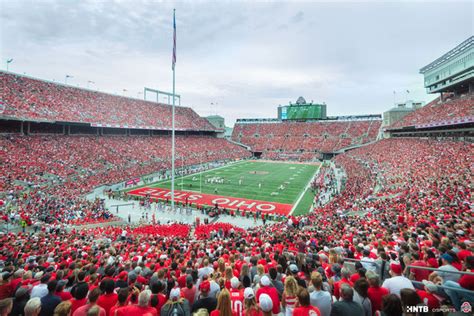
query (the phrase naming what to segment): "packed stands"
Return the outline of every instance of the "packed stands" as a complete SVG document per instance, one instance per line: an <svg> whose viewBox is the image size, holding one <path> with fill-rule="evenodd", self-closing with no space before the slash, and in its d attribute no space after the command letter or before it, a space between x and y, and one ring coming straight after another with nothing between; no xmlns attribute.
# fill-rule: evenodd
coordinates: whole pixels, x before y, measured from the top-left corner
<svg viewBox="0 0 474 316"><path fill-rule="evenodd" d="M139 310L135 315L166 313L166 299L180 308L195 312L207 302L209 311L219 310L216 300L230 300L228 290L258 312L275 308L275 314L292 309L289 315L297 314L296 308L304 307L322 315L344 315L340 309L351 300L351 315L373 315L377 311L388 311L389 306L400 311L414 301L431 309L444 305L459 310L463 301L470 301L468 294L451 290L441 291L440 286L474 290L473 276L452 274L448 271L474 271L472 236L469 181L473 146L469 143L398 138L385 140L337 156L335 163L344 168L348 177L343 191L328 204L308 216L292 217L286 222L242 230L231 226L205 225L196 227L196 239L188 235L191 231L186 225L88 229L77 231L48 230L33 234L0 234L0 259L3 263L0 300L26 295L25 301L12 300L13 308L18 308L32 297L44 297L49 294L42 289L49 285L54 295L60 297L53 309L63 302L74 309L98 306L106 312L117 309L122 313ZM292 295L302 306L293 307L281 298ZM364 259L351 270L346 264L349 259ZM423 267L442 269L436 272L421 273ZM410 281L425 281L416 289ZM237 315L240 310L229 302ZM116 296L114 288L121 288ZM97 304L94 295L100 296ZM261 293L272 293L268 297Z"/></svg>
<svg viewBox="0 0 474 316"><path fill-rule="evenodd" d="M80 197L100 185L116 183L134 178L138 176L169 169L171 164L170 159L171 154L169 150L170 142L170 136L119 136L115 137L97 136L70 136L58 135L36 136L7 135L0 137L0 189L18 210L18 215L29 222L39 220L50 222L59 222L71 224L85 224L113 220L113 216L97 205ZM225 140L207 136L176 136L176 147L177 167L187 166L214 161L249 157L249 152Z"/></svg>
<svg viewBox="0 0 474 316"><path fill-rule="evenodd" d="M423 107L409 114L399 121L395 122L389 129L395 129L405 127L414 126L417 128L443 126L449 126L474 122L474 94L468 94L458 97L450 96L443 102L439 97Z"/></svg>
<svg viewBox="0 0 474 316"><path fill-rule="evenodd" d="M171 129L172 106L168 105L113 95L40 80L0 71L0 79L2 90L2 94L0 98L0 115L5 117L24 120L60 122L74 122L89 123L94 126L100 126L130 128L161 129ZM176 130L203 130L211 131L216 129L205 119L201 118L192 108L176 106Z"/></svg>
<svg viewBox="0 0 474 316"><path fill-rule="evenodd" d="M274 159L286 155L296 154L302 156L301 161L313 157L319 152L333 152L343 148L355 145L364 144L375 140L381 125L381 120L375 120L369 121L351 121L289 122L267 123L237 123L234 128L232 136L233 140L240 142L251 147L252 151L263 152L263 157Z"/></svg>

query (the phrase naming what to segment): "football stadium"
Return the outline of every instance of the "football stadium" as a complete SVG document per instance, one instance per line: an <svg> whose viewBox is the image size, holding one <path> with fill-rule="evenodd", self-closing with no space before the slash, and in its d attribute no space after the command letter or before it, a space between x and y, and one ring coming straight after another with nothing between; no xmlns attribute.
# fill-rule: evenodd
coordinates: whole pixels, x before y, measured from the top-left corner
<svg viewBox="0 0 474 316"><path fill-rule="evenodd" d="M0 316L210 316L361 316L472 315L474 303L474 231L473 227L474 113L474 38L472 34L473 2L341 3L234 2L225 4L208 2L69 2L58 0L35 2L0 0L0 232Z"/></svg>

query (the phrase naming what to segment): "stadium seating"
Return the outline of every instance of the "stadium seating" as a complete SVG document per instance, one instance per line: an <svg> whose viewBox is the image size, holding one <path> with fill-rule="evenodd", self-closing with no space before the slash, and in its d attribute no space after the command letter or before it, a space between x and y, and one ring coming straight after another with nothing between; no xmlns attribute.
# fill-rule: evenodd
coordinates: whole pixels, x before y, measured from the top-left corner
<svg viewBox="0 0 474 316"><path fill-rule="evenodd" d="M396 122L389 127L389 129L400 128L409 126L424 127L443 126L463 123L474 122L474 94L469 94L459 97L450 96L444 103L438 98L421 108L407 115L399 121Z"/></svg>
<svg viewBox="0 0 474 316"><path fill-rule="evenodd" d="M111 184L170 168L170 136L121 136L117 137L77 136L25 136L0 136L0 191L16 198L22 215L29 214L33 221L38 218L62 220L66 223L85 224L113 218L110 214L104 214L103 210L79 197L102 184ZM249 152L223 139L203 136L176 136L176 167L186 166L213 161L249 157ZM94 215L92 210L96 210L99 215Z"/></svg>
<svg viewBox="0 0 474 316"><path fill-rule="evenodd" d="M104 287L113 279L113 288L124 288L126 299L124 305L117 304L116 308L144 308L157 313L161 306L150 300L144 285L150 285L153 293L168 299L172 288L181 288L184 295L187 280L196 288L198 295L210 288L210 295L214 297L226 294L225 288L235 291L251 287L260 294L268 282L263 276L279 275L283 279L295 278L297 283L306 287L311 291L321 284L331 294L338 297L341 283L348 283L360 295L368 295L359 288L370 271L383 279L391 277L379 267L384 263L395 278L408 264L435 268L448 264L460 271L474 268L474 259L471 247L472 230L469 223L471 194L469 184L473 145L468 143L414 139L388 139L341 154L333 161L345 170L347 177L344 190L329 203L307 216L291 217L285 222L256 227L243 230L228 224L218 223L193 227L181 224L128 227L103 227L66 232L62 230L50 230L33 235L18 233L0 234L0 259L3 263L0 300L14 296L18 286L32 294L38 292L41 281L51 277L64 281L66 294L57 294L64 301L71 300L75 308L87 304L73 288L81 286L93 293L92 289ZM447 273L423 277L438 284L456 284L460 287L474 290L471 276L455 277L458 281L450 283ZM139 152L134 152L133 147L117 146L117 162L127 158L137 159L143 155L137 140L132 141ZM374 263L377 269L373 269L364 263L354 273L342 266L345 258L364 259ZM425 304L446 303L447 298L455 298L452 293L439 297L433 302L420 299L430 294L425 286L412 294ZM375 310L383 308L380 297L370 297L370 289L380 289L371 283L368 297ZM62 143L63 138L72 146L77 142L66 137L48 137L45 144L53 139L55 144ZM38 148L22 144L22 153L39 152ZM397 290L388 283L383 283L386 293L398 294ZM325 307L316 302L312 303L316 308L336 308L336 304L330 301ZM419 273L404 271L413 281L421 277ZM104 151L97 151L105 162L109 158L106 145ZM52 156L51 163L60 164L62 158ZM398 305L406 304L396 295L392 298ZM13 144L20 140L15 137L2 142ZM151 144L141 138L143 148L150 148ZM111 294L101 292L102 300L108 300ZM275 305L280 308L279 296L275 294ZM38 155L38 163L42 163L46 156ZM281 284L285 296L292 294ZM98 305L105 309L111 307L99 301ZM191 303L188 308L195 311L199 308ZM68 170L59 168L61 175L68 174ZM81 162L79 166L83 167L92 162ZM13 300L14 307L18 307L18 300ZM162 287L153 285L160 280ZM107 144L110 139L99 139Z"/></svg>
<svg viewBox="0 0 474 316"><path fill-rule="evenodd" d="M301 160L307 160L315 157L319 158L319 152L333 152L349 146L367 143L375 140L381 125L381 121L354 121L308 122L252 123L237 123L234 128L232 136L233 140L240 142L251 147L253 151L259 151L263 152L263 157L271 159L283 159L289 155L296 155Z"/></svg>
<svg viewBox="0 0 474 316"><path fill-rule="evenodd" d="M25 119L43 121L57 121L89 123L96 125L104 126L157 129L171 129L171 106L167 105L92 91L35 79L10 73L0 72L0 81L3 89L0 101L0 115L20 119ZM189 107L176 107L176 129L187 130L216 130L206 119L202 118Z"/></svg>

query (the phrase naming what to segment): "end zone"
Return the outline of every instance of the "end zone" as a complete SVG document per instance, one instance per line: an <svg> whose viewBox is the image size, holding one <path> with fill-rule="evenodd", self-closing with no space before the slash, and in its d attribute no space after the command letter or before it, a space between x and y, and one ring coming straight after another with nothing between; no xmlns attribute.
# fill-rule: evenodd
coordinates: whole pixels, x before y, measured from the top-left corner
<svg viewBox="0 0 474 316"><path fill-rule="evenodd" d="M294 205L287 204L239 198L191 192L175 190L175 200L178 202L191 203L199 206L204 205L213 206L216 204L222 208L236 210L236 209L254 212L258 211L270 214L278 214L287 216ZM169 200L171 197L171 192L169 189L145 187L141 187L127 192L127 194L131 195L144 197L148 196L152 199L161 200Z"/></svg>

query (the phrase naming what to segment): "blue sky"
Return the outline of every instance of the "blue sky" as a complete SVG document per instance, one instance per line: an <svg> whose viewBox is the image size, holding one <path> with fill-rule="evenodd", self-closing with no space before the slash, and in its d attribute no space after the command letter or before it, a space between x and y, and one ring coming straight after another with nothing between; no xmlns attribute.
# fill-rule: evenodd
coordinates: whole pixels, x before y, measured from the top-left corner
<svg viewBox="0 0 474 316"><path fill-rule="evenodd" d="M329 115L340 115L381 113L392 106L395 92L397 102L407 99L406 90L410 91L409 99L429 101L435 96L425 94L419 69L472 35L474 28L473 1L401 1L395 2L373 1L330 2L302 1L271 2L239 1L181 1L177 2L129 1L26 1L0 0L0 56L3 69L7 58L15 58L9 70L46 79L64 82L65 74L71 74L70 84L85 87L90 79L92 88L115 93L136 97L144 86L171 91L172 11L176 7L178 35L176 77L177 93L182 94L182 104L192 106L200 115L219 114L225 117L227 125L232 125L236 118L276 117L276 107L303 96L309 101L326 102Z"/></svg>

